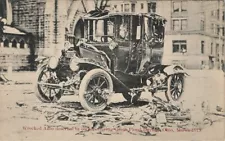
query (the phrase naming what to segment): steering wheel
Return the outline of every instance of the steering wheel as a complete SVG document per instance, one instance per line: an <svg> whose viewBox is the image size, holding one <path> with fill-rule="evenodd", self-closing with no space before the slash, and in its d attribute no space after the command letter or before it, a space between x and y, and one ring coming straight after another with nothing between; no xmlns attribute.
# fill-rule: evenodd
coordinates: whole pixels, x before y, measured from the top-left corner
<svg viewBox="0 0 225 141"><path fill-rule="evenodd" d="M101 42L104 42L104 38L106 37L111 39L112 40L113 40L113 36L108 35L104 35L102 36L101 37Z"/></svg>

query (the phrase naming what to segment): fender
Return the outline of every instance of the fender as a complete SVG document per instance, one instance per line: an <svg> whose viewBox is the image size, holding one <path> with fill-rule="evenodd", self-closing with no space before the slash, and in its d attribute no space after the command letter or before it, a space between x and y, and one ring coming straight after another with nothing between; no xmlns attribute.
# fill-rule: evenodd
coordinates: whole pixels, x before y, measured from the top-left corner
<svg viewBox="0 0 225 141"><path fill-rule="evenodd" d="M183 66L177 65L172 65L165 67L163 71L168 75L177 74L181 73L182 74L188 75L189 76L186 71L185 68L181 67Z"/></svg>
<svg viewBox="0 0 225 141"><path fill-rule="evenodd" d="M80 58L76 57L73 59L73 63L77 63L79 65L85 65L85 64L100 68L106 70L107 72L110 71L110 70L106 63L102 62L96 62L95 60L87 58Z"/></svg>
<svg viewBox="0 0 225 141"><path fill-rule="evenodd" d="M112 78L114 85L115 87L116 85L116 84L120 86L120 88L118 91L114 86L114 90L116 90L118 92L130 91L130 89L122 82L114 75L106 64L107 63L100 63L88 58L77 58L75 62L79 65L81 66L88 65L93 67L100 68L106 71Z"/></svg>

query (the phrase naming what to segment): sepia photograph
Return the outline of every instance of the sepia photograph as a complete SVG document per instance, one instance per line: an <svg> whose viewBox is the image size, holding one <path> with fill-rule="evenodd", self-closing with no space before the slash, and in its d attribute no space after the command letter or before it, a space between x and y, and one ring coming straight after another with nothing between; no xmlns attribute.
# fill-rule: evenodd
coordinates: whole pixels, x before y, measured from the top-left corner
<svg viewBox="0 0 225 141"><path fill-rule="evenodd" d="M131 141L138 140L143 141L147 140L218 141L225 141L225 8L225 0L0 0L0 141L69 141L73 140L92 141L110 141L118 140Z"/></svg>

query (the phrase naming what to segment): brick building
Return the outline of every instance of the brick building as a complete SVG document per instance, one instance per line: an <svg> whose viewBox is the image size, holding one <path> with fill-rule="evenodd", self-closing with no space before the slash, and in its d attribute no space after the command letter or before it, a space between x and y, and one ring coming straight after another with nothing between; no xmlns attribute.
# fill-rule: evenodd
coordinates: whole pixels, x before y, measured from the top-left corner
<svg viewBox="0 0 225 141"><path fill-rule="evenodd" d="M21 29L25 29L25 30L34 34L35 38L36 55L50 56L56 54L64 46L64 42L69 35L75 35L75 28L80 17L80 15L84 14L86 10L94 9L94 1L84 0L24 0L22 1L18 0L14 0L12 4L13 17L13 21L15 26Z"/></svg>
<svg viewBox="0 0 225 141"><path fill-rule="evenodd" d="M1 24L0 31L1 29L0 36L0 71L4 71L9 70L9 71L16 70L30 70L32 66L32 44L31 46L32 40L32 35L19 29L14 27L12 21L12 8L11 1L9 0L1 0L0 5L0 20Z"/></svg>

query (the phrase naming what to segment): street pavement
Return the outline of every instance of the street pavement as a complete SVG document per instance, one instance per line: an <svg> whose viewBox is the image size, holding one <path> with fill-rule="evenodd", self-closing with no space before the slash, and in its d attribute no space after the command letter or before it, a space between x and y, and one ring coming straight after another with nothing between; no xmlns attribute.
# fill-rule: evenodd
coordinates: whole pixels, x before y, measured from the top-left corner
<svg viewBox="0 0 225 141"><path fill-rule="evenodd" d="M43 107L54 106L54 104L46 104L42 103L35 97L33 83L35 74L34 72L27 73L14 73L11 78L15 82L21 82L16 84L0 85L0 104L1 102L0 110L1 114L0 119L0 128L1 132L0 137L0 141L5 140L10 141L17 140L21 141L30 140L76 140L80 139L85 140L97 140L102 139L111 140L115 140L123 138L123 140L161 140L225 140L225 118L221 116L214 117L214 124L198 132L161 132L155 136L144 136L132 135L125 132L121 134L108 136L95 134L86 136L78 135L71 131L33 130L24 130L23 126L31 126L40 127L46 125L46 120L42 113L35 112L34 107ZM223 111L222 114L224 114L225 107L224 78L224 74L218 71L189 71L190 76L186 77L185 91L181 101L184 109L189 109L197 114L201 114L200 110L202 105L205 104L208 106L210 112L216 112L216 107L221 107ZM70 102L79 102L78 96L70 95L72 96L65 96L60 99L59 103ZM116 94L110 99L114 103L119 103L125 101L121 94ZM143 93L141 97L142 100L147 100L151 101L152 97L149 93ZM158 97L164 98L164 93L158 93ZM128 108L127 111L137 110L138 108ZM61 126L64 124L60 122Z"/></svg>

